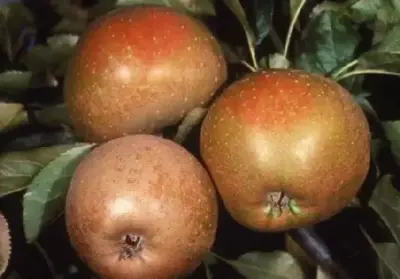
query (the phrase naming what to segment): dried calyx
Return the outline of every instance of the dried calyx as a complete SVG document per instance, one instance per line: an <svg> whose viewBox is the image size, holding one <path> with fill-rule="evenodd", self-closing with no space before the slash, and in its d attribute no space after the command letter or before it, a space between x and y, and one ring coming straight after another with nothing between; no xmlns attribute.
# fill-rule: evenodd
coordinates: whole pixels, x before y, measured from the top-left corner
<svg viewBox="0 0 400 279"><path fill-rule="evenodd" d="M138 255L143 249L143 237L139 235L129 233L129 234L124 235L122 239L123 244L122 245L122 250L119 259L122 260L130 259Z"/></svg>
<svg viewBox="0 0 400 279"><path fill-rule="evenodd" d="M289 210L292 214L296 214L295 215L300 213L300 208L296 205L296 201L288 196L285 192L281 191L283 192L271 192L267 194L267 198L266 205L264 209L264 212L268 215L272 215L273 217L277 217L281 216L281 215L284 210Z"/></svg>

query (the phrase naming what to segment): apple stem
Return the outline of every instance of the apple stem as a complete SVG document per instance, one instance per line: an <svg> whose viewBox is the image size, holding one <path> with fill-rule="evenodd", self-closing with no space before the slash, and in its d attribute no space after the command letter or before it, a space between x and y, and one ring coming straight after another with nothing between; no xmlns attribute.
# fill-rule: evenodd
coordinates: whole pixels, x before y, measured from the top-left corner
<svg viewBox="0 0 400 279"><path fill-rule="evenodd" d="M289 29L287 35L285 43L284 51L283 52L283 56L287 57L289 47L295 24L296 23L301 11L305 4L306 4L307 0L302 0L298 7L297 8L290 23Z"/></svg>

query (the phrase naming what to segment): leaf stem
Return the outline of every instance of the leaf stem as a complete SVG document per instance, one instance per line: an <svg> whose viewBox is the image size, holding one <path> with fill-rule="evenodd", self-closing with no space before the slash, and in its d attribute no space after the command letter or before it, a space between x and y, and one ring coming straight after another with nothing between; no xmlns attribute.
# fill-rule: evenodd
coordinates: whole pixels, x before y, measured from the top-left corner
<svg viewBox="0 0 400 279"><path fill-rule="evenodd" d="M399 76L400 78L400 73L391 72L383 70L378 70L368 69L366 70L357 70L343 75L336 78L336 82L337 81L354 76L358 75L371 74L379 74L388 75Z"/></svg>
<svg viewBox="0 0 400 279"><path fill-rule="evenodd" d="M283 55L286 57L287 57L287 55L290 43L294 28L295 24L296 23L301 11L305 4L306 4L307 0L302 0L298 7L297 8L293 17L290 23L290 24L286 39L285 44Z"/></svg>
<svg viewBox="0 0 400 279"><path fill-rule="evenodd" d="M258 63L256 58L254 45L249 37L247 35L247 39L249 47L250 54L254 68L253 66L254 70L255 68L254 72L255 71L259 68Z"/></svg>
<svg viewBox="0 0 400 279"><path fill-rule="evenodd" d="M57 277L56 271L54 265L52 261L45 250L37 241L33 241L32 243L37 249L42 256L45 261L51 275L53 279L56 279Z"/></svg>
<svg viewBox="0 0 400 279"><path fill-rule="evenodd" d="M241 64L243 65L251 71L254 72L258 71L256 70L258 69L254 67L247 62L248 61L241 60L240 63Z"/></svg>
<svg viewBox="0 0 400 279"><path fill-rule="evenodd" d="M339 69L339 70L332 74L332 78L336 79L337 78L343 73L353 67L357 65L359 61L357 60L359 59L356 59L352 61Z"/></svg>

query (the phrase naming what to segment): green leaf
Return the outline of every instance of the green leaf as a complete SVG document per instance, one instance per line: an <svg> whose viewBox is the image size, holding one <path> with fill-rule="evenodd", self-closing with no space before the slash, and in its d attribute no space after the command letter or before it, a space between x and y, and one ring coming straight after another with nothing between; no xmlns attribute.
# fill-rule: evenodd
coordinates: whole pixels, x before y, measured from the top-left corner
<svg viewBox="0 0 400 279"><path fill-rule="evenodd" d="M215 9L214 0L119 0L116 2L116 6L129 6L143 4L149 4L166 6L184 10L192 13L198 15L215 15L216 13Z"/></svg>
<svg viewBox="0 0 400 279"><path fill-rule="evenodd" d="M174 0L117 0L116 2L116 6L118 7L123 6L127 6L138 5L142 4L157 5L172 6L172 4Z"/></svg>
<svg viewBox="0 0 400 279"><path fill-rule="evenodd" d="M271 0L253 0L254 15L257 38L255 43L257 46L261 44L266 37L268 36L270 28L272 24L274 8L274 2Z"/></svg>
<svg viewBox="0 0 400 279"><path fill-rule="evenodd" d="M369 201L369 206L375 210L390 230L397 243L400 243L400 193L394 187L392 183L392 175L387 174L382 177L378 182L375 188Z"/></svg>
<svg viewBox="0 0 400 279"><path fill-rule="evenodd" d="M22 59L22 63L30 70L34 72L44 72L49 70L57 75L63 75L65 71L69 58L72 54L79 39L79 35L64 34L62 35L57 35L47 38L47 45L37 45L30 50Z"/></svg>
<svg viewBox="0 0 400 279"><path fill-rule="evenodd" d="M0 91L22 90L25 89L30 88L31 82L33 78L33 76L32 72L28 71L5 71L7 72L0 73Z"/></svg>
<svg viewBox="0 0 400 279"><path fill-rule="evenodd" d="M66 125L72 127L72 123L70 117L70 115L66 107L65 103L64 103L56 105L42 108L42 109L34 111L33 114L35 116L35 120L39 123L43 125L51 126L55 126Z"/></svg>
<svg viewBox="0 0 400 279"><path fill-rule="evenodd" d="M23 105L19 103L8 103L0 102L0 131L22 125L28 123L28 117Z"/></svg>
<svg viewBox="0 0 400 279"><path fill-rule="evenodd" d="M327 274L321 267L322 266L318 266L317 268L316 275L316 279L333 279L331 275Z"/></svg>
<svg viewBox="0 0 400 279"><path fill-rule="evenodd" d="M206 276L207 279L212 279L213 277L212 273L210 269L210 266L217 264L218 261L216 256L211 252L210 252L206 254L206 255L203 259L203 263L205 268Z"/></svg>
<svg viewBox="0 0 400 279"><path fill-rule="evenodd" d="M33 16L28 8L21 3L8 3L10 4L0 6L0 47L7 55L9 60L12 61L15 55L23 45L22 36L23 32L30 33L34 34L34 30L32 27L34 20Z"/></svg>
<svg viewBox="0 0 400 279"><path fill-rule="evenodd" d="M400 268L399 264L400 254L400 246L394 243L379 243L374 245L374 248L377 253L380 260L378 263L378 268L379 277L383 279L400 279Z"/></svg>
<svg viewBox="0 0 400 279"><path fill-rule="evenodd" d="M398 166L400 166L400 120L396 120L398 121L388 121L382 122L382 125L384 129L386 137L389 140L390 144L390 148L393 156Z"/></svg>
<svg viewBox="0 0 400 279"><path fill-rule="evenodd" d="M272 252L251 252L240 256L238 260L225 260L241 274L248 279L282 279L305 278L301 268L294 257L289 254L289 253L281 251L276 251Z"/></svg>
<svg viewBox="0 0 400 279"><path fill-rule="evenodd" d="M215 5L214 0L178 0L185 6L186 10L196 15L208 15L215 16L216 14Z"/></svg>
<svg viewBox="0 0 400 279"><path fill-rule="evenodd" d="M303 0L290 0L290 16L292 20L296 12L302 1Z"/></svg>
<svg viewBox="0 0 400 279"><path fill-rule="evenodd" d="M369 51L360 56L359 60L359 64L357 69L368 69L381 70L395 73L400 71L400 24L393 27L382 40L379 44Z"/></svg>
<svg viewBox="0 0 400 279"><path fill-rule="evenodd" d="M398 263L400 256L400 246L395 243L375 243L362 226L361 228L362 232L376 253L378 257L377 269L379 278L384 279L400 279L400 267Z"/></svg>
<svg viewBox="0 0 400 279"><path fill-rule="evenodd" d="M43 87L55 87L58 85L58 81L51 75L47 73L35 73L35 74L30 71L16 71L13 70L0 73L0 92L5 92L10 94L14 94L23 90L32 88Z"/></svg>
<svg viewBox="0 0 400 279"><path fill-rule="evenodd" d="M60 33L77 34L81 34L85 32L87 28L87 24L86 20L82 20L72 19L66 17L62 19L54 26L53 31L55 33Z"/></svg>
<svg viewBox="0 0 400 279"><path fill-rule="evenodd" d="M41 229L49 222L54 220L62 211L70 180L76 168L84 157L92 150L93 144L85 144L85 145L73 148L63 153L43 168L31 182L24 196L23 203L23 220L25 236L28 243L30 243L36 239L40 233Z"/></svg>
<svg viewBox="0 0 400 279"><path fill-rule="evenodd" d="M43 147L25 151L20 151L4 153L0 154L0 197L1 197L26 189L31 181L38 172L53 160L61 154L78 145L74 144L66 144L64 145L60 145L48 147Z"/></svg>
<svg viewBox="0 0 400 279"><path fill-rule="evenodd" d="M370 1L358 0L355 4L350 6L348 10L349 14L351 15L352 19L358 22L372 22L371 26L370 28L374 30L373 43L380 42L390 28L394 25L400 22L400 10L398 9L399 1L397 0L368 0Z"/></svg>
<svg viewBox="0 0 400 279"><path fill-rule="evenodd" d="M358 104L361 106L365 113L371 116L378 122L379 120L378 114L377 113L367 98L368 97L371 95L366 93L360 93L362 94L358 94L355 96L354 97Z"/></svg>
<svg viewBox="0 0 400 279"><path fill-rule="evenodd" d="M254 32L254 31L251 27L248 21L247 16L239 0L223 0L223 1L226 5L233 13L241 24L244 30L249 48L250 52L254 53L256 38Z"/></svg>
<svg viewBox="0 0 400 279"><path fill-rule="evenodd" d="M372 20L376 19L378 11L384 6L384 2L387 2L387 0L370 0L366 1L362 0L360 0L355 3L349 7L349 11L353 20L355 20L359 22L363 22Z"/></svg>
<svg viewBox="0 0 400 279"><path fill-rule="evenodd" d="M372 51L363 54L359 59L359 64L357 69L366 70L379 70L391 72L400 72L400 53L390 52L384 52Z"/></svg>
<svg viewBox="0 0 400 279"><path fill-rule="evenodd" d="M214 253L210 252L208 253L207 253L205 257L203 259L203 263L208 266L215 265L218 263L218 259L217 256L214 255Z"/></svg>
<svg viewBox="0 0 400 279"><path fill-rule="evenodd" d="M349 18L342 16L338 13L333 11L327 11L320 14L309 23L306 29L306 35L304 39L304 50L296 62L296 66L310 72L325 74L329 73L353 60L354 53L360 41L360 37L357 31L350 22Z"/></svg>

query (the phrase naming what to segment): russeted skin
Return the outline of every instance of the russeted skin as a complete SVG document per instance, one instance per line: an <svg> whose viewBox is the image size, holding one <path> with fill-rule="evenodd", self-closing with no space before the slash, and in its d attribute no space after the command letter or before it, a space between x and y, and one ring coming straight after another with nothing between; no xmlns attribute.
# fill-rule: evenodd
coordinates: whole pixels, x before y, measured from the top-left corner
<svg viewBox="0 0 400 279"><path fill-rule="evenodd" d="M368 122L362 110L345 89L332 79L298 70L268 70L249 74L228 87L211 107L203 122L201 130L201 153L227 209L240 224L257 231L279 231L311 225L331 217L343 209L355 196L362 185L369 170L370 154L370 136ZM298 211L294 213L288 208L283 208L279 217L267 213L267 196L272 193L282 193L293 200Z"/></svg>
<svg viewBox="0 0 400 279"><path fill-rule="evenodd" d="M3 214L3 213L0 212L0 277L5 272L8 266L10 260L11 252L11 239L9 227L8 223L6 219Z"/></svg>
<svg viewBox="0 0 400 279"><path fill-rule="evenodd" d="M96 20L80 39L69 64L65 79L64 92L65 100L76 134L87 142L103 142L129 134L148 133L157 133L164 127L178 123L190 109L206 104L212 97L227 78L227 67L221 48L213 35L202 22L186 14L177 11L169 7L147 5L123 8L112 12Z"/></svg>
<svg viewBox="0 0 400 279"><path fill-rule="evenodd" d="M88 266L102 278L121 279L141 278L146 279L170 279L188 274L199 266L203 257L213 245L217 228L218 212L215 188L208 173L198 160L181 146L169 140L150 135L132 135L108 141L94 149L79 165L72 178L66 201L66 224L71 243L79 255ZM142 242L141 249L137 253L124 258L124 248L129 244L124 237L129 234L139 236Z"/></svg>

